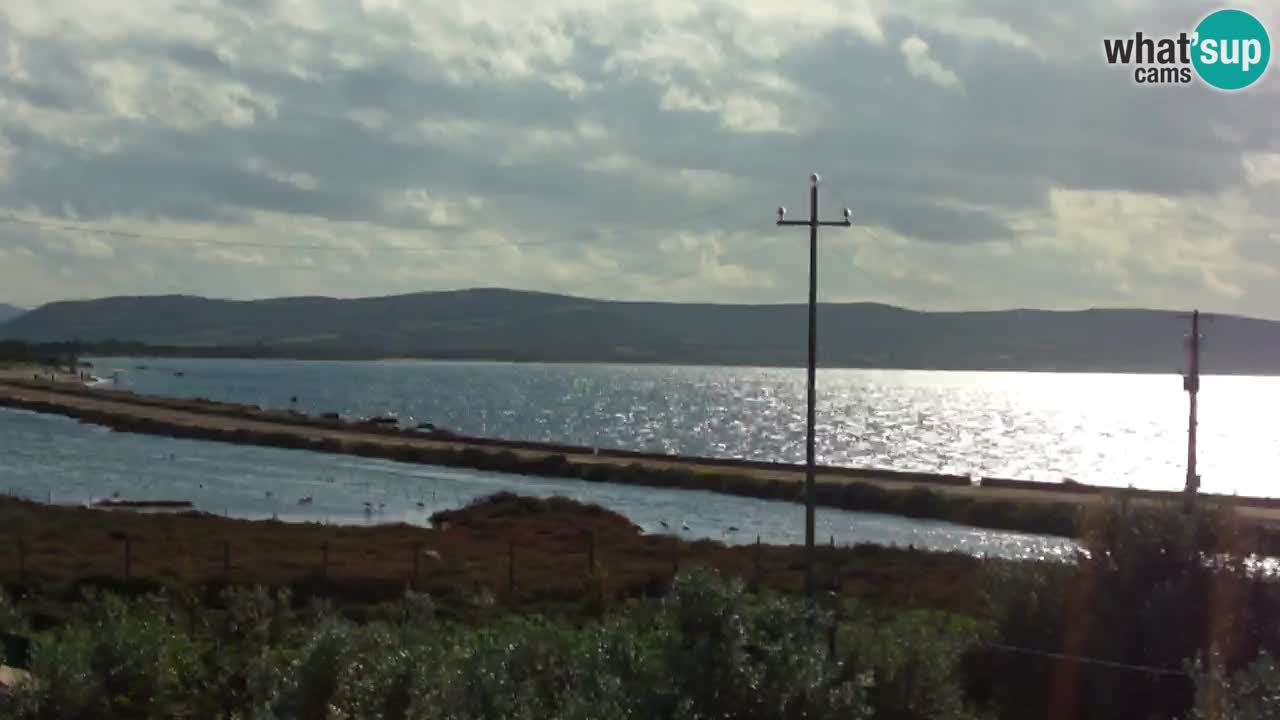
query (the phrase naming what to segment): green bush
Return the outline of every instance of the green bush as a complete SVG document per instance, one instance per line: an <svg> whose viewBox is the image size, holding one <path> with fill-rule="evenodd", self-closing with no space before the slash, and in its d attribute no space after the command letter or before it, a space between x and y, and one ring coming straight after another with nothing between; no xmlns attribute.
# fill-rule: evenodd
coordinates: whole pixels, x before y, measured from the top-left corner
<svg viewBox="0 0 1280 720"><path fill-rule="evenodd" d="M34 718L143 718L165 716L188 707L195 689L191 683L198 678L202 646L176 624L173 607L157 597L131 602L118 597L90 592L73 623L35 640L31 669L39 684L36 691L18 693L19 715Z"/></svg>
<svg viewBox="0 0 1280 720"><path fill-rule="evenodd" d="M920 486L916 486L909 490L902 499L901 512L908 517L923 518L947 518L946 501L941 494L934 490Z"/></svg>
<svg viewBox="0 0 1280 720"><path fill-rule="evenodd" d="M977 654L971 667L987 687L1002 717L1013 718L1041 712L1047 702L1067 703L1058 710L1061 717L1097 720L1186 717L1196 699L1190 676L1179 672L1187 660L1206 655L1208 638L1230 650L1219 658L1226 674L1238 671L1261 650L1280 651L1280 639L1269 628L1280 609L1280 593L1274 581L1253 576L1243 562L1247 551L1230 510L1207 505L1189 517L1178 507L1122 499L1101 504L1084 522L1083 550L1075 565L992 563L986 572L985 584L1001 642L1043 654L1014 653L998 650ZM1052 652L1157 670L1136 670L1096 663L1079 663L1048 656Z"/></svg>
<svg viewBox="0 0 1280 720"><path fill-rule="evenodd" d="M16 718L447 718L451 719L616 718L722 719L777 718L968 718L957 680L959 650L969 636L943 623L912 618L896 623L861 614L843 620L838 633L840 651L830 655L825 631L834 617L823 611L812 617L797 598L749 595L740 584L702 571L680 576L666 598L635 603L594 623L501 615L479 628L440 621L429 598L410 596L376 620L357 625L322 606L292 609L288 595L259 589L227 589L222 604L198 617L184 615L182 603L159 597L129 600L91 593L60 629L39 635L34 670L38 683L16 692Z"/></svg>
<svg viewBox="0 0 1280 720"><path fill-rule="evenodd" d="M1263 652L1247 666L1231 675L1224 669L1220 657L1211 657L1211 668L1205 670L1200 662L1194 663L1190 670L1194 673L1196 686L1196 704L1188 720L1271 720L1280 716L1280 668L1270 654Z"/></svg>

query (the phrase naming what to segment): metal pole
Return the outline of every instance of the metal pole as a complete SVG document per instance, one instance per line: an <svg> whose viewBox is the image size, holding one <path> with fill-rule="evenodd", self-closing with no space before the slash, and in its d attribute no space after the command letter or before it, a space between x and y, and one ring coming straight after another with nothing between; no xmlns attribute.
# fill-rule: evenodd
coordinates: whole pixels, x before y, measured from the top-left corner
<svg viewBox="0 0 1280 720"><path fill-rule="evenodd" d="M778 225L808 225L810 232L808 318L807 402L805 495L805 591L811 605L816 601L815 542L816 469L815 435L816 431L816 388L817 332L818 229L821 225L851 227L851 211L846 208L844 212L844 220L839 222L822 222L818 216L818 189L820 181L819 175L815 173L810 176L810 218L805 221L789 221L785 219L786 208L778 208Z"/></svg>
<svg viewBox="0 0 1280 720"><path fill-rule="evenodd" d="M814 550L815 542L816 464L815 449L816 402L817 303L818 221L818 177L815 173L811 178L810 197L810 248L809 271L808 324L807 403L805 498L805 535L806 549L805 592L808 597L814 598L816 589Z"/></svg>
<svg viewBox="0 0 1280 720"><path fill-rule="evenodd" d="M1184 388L1189 394L1187 469L1185 489L1185 506L1188 513L1192 509L1195 495L1198 491L1200 480L1197 470L1197 400L1200 381L1200 332L1199 325L1200 315L1198 309L1191 315L1192 329L1188 345L1189 357L1188 373L1184 380Z"/></svg>

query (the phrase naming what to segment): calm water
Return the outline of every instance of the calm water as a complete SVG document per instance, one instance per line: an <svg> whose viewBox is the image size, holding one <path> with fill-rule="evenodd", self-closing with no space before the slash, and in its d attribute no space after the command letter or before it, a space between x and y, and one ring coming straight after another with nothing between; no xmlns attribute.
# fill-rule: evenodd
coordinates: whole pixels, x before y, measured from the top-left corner
<svg viewBox="0 0 1280 720"><path fill-rule="evenodd" d="M352 524L401 521L427 526L430 514L502 490L540 496L561 495L599 504L624 514L649 532L663 532L662 521L685 538L709 538L728 543L753 542L758 534L765 543L798 544L803 543L803 508L799 505L689 491L588 483L422 466L345 456L117 433L57 416L0 409L0 492L62 503L83 503L118 492L126 498L191 500L201 510L252 519L271 517ZM839 544L867 542L1015 558L1067 559L1074 545L1068 540L970 528L948 524L819 508L816 529L820 538L834 537ZM362 509L366 502L385 509L369 518ZM297 499L312 496L313 505L299 507Z"/></svg>
<svg viewBox="0 0 1280 720"><path fill-rule="evenodd" d="M359 415L390 414L409 422L427 421L468 433L601 446L800 462L804 455L804 370L701 367L556 365L403 361L364 363L219 360L142 360L118 358L98 360L99 376L121 369L121 386L143 392L288 407L294 395L301 410ZM1185 479L1187 399L1178 376L841 370L819 370L818 453L821 463L1060 481L1067 477L1088 483L1178 490ZM1279 496L1280 436L1272 419L1280 408L1280 378L1205 377L1200 396L1200 468L1204 491Z"/></svg>

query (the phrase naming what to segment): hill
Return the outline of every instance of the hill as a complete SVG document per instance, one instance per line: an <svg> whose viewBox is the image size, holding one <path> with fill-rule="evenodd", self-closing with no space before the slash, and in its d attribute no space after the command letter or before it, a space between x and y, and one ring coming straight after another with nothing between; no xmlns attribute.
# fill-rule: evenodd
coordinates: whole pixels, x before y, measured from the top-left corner
<svg viewBox="0 0 1280 720"><path fill-rule="evenodd" d="M118 340L182 347L181 353L316 358L426 357L559 362L643 362L802 366L806 357L806 307L802 305L733 305L606 301L492 288L353 299L298 297L250 301L214 300L188 296L121 297L51 303L0 325L0 337L33 342ZM893 368L1172 372L1183 365L1188 324L1178 313L1151 310L1101 309L1068 312L1029 310L974 312L918 312L875 303L823 304L819 309L821 365ZM1280 323L1225 315L1206 325L1205 372L1280 374Z"/></svg>
<svg viewBox="0 0 1280 720"><path fill-rule="evenodd" d="M19 307L3 303L0 303L0 323L4 323L26 312L24 308Z"/></svg>

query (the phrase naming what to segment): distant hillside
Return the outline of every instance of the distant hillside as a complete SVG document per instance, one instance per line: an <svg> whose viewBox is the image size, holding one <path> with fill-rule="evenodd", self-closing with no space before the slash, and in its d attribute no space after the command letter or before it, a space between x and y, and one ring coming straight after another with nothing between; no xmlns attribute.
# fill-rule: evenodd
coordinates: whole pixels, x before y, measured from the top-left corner
<svg viewBox="0 0 1280 720"><path fill-rule="evenodd" d="M316 296L252 301L223 301L184 296L123 297L47 304L0 326L0 336L32 342L120 340L162 345L223 348L216 353L321 358L427 357L530 361L651 362L803 366L806 359L806 309L804 305L729 305L602 301L494 288L343 300ZM819 309L821 363L826 366L901 368L1071 370L1172 372L1183 365L1186 322L1171 312L1145 310L916 312L882 304L825 304ZM1206 327L1205 372L1280 374L1280 322L1222 316Z"/></svg>
<svg viewBox="0 0 1280 720"><path fill-rule="evenodd" d="M26 312L26 309L4 303L0 303L0 324L4 323Z"/></svg>

